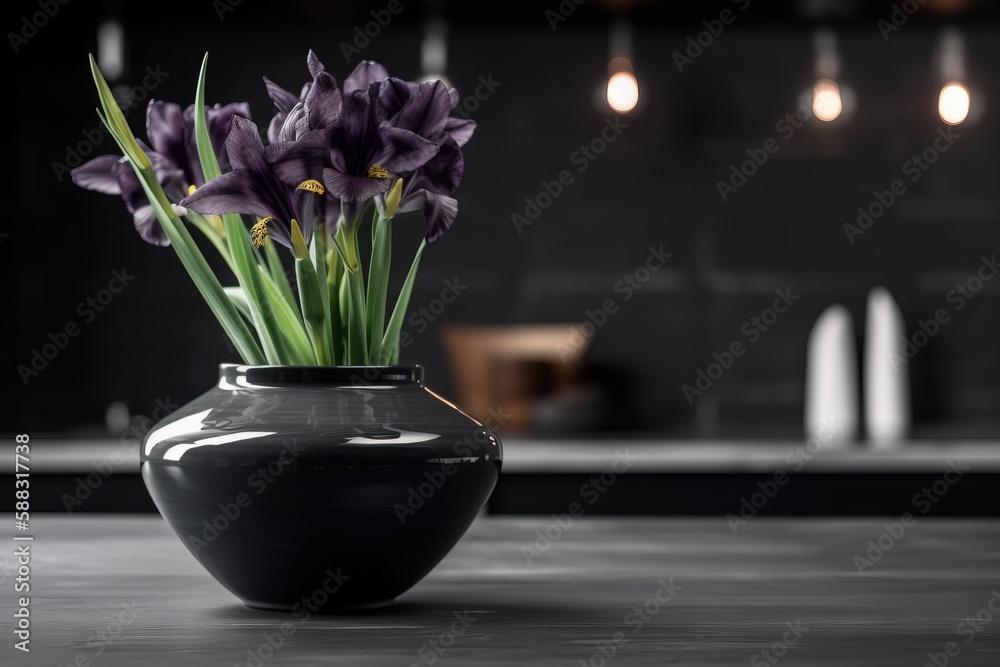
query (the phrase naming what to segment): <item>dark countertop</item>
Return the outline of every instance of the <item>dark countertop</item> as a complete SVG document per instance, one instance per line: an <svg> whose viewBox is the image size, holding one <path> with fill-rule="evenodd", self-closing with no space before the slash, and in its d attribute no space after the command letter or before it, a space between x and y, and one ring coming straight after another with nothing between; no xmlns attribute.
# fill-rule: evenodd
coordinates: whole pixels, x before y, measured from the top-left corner
<svg viewBox="0 0 1000 667"><path fill-rule="evenodd" d="M1000 665L1000 614L975 632L960 622L981 612L996 594L995 610L1000 604L1000 521L921 517L898 538L881 537L890 550L860 575L853 560L884 534L886 519L753 519L734 534L723 518L577 518L562 530L549 518L481 518L440 566L390 609L356 616L315 616L303 623L290 616L248 610L204 572L158 516L33 516L31 591L32 651L29 656L11 648L12 556L2 562L4 637L0 664L68 665L78 658L103 667L154 665L434 665L604 664L598 650L619 638L609 665L770 665L779 652L785 665L923 665L954 640L961 652L949 662L957 667ZM281 633L282 622L291 622L279 649L259 663L248 654L263 644L265 633ZM537 530L555 535L555 541L528 564L523 551L533 548ZM674 587L674 597L662 605L651 600L670 596L660 580ZM645 620L633 610L650 601ZM110 639L100 655L100 634ZM0 515L13 532L12 515ZM122 608L134 602L135 618ZM771 659L761 652L774 645Z"/></svg>
<svg viewBox="0 0 1000 667"><path fill-rule="evenodd" d="M789 467L789 461L803 461L805 472L866 473L942 473L951 461L959 459L977 473L1000 473L1000 442L994 439L972 440L951 439L872 442L860 441L809 441L804 438L774 439L655 439L647 438L531 439L500 434L504 448L504 473L589 473L602 471L615 459L618 452L628 450L633 461L629 471L641 473L772 473L777 469ZM96 467L135 475L139 468L138 440L127 440L32 437L32 473L67 473L92 472ZM0 450L0 470L12 470L14 466L14 448Z"/></svg>

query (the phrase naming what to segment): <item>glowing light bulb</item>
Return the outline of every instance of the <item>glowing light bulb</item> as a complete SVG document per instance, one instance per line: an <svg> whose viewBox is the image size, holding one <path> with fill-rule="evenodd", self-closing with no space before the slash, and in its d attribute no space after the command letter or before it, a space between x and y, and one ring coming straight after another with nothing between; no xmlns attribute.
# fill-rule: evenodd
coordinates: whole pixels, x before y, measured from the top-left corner
<svg viewBox="0 0 1000 667"><path fill-rule="evenodd" d="M970 93L964 85L956 82L951 82L942 87L939 96L938 107L939 115L942 121L950 125L956 125L965 121L969 113L971 100Z"/></svg>
<svg viewBox="0 0 1000 667"><path fill-rule="evenodd" d="M615 73L609 78L607 86L607 102L614 111L621 113L626 113L634 109L637 104L639 96L638 84L634 75L629 72L620 71Z"/></svg>
<svg viewBox="0 0 1000 667"><path fill-rule="evenodd" d="M820 120L826 122L832 121L839 117L843 110L843 103L839 86L835 81L828 79L819 79L814 85L812 99L812 110L815 117Z"/></svg>

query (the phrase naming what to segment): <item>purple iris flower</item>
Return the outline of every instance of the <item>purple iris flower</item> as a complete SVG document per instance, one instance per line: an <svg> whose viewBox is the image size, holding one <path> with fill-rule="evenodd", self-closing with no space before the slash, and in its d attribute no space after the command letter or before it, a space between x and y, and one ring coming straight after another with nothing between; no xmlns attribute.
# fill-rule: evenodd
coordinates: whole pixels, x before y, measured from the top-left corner
<svg viewBox="0 0 1000 667"><path fill-rule="evenodd" d="M136 229L145 242L158 246L169 246L169 241L158 222L153 208L150 204L138 176L126 158L113 155L106 155L98 157L71 171L72 180L78 186L101 193L121 196L133 218ZM173 202L180 201L184 196L186 189L183 172L173 162L156 152L140 141L139 145L150 159L154 171L168 198Z"/></svg>
<svg viewBox="0 0 1000 667"><path fill-rule="evenodd" d="M147 136L151 145L141 144L169 200L176 203L183 198L192 186L197 187L205 183L199 160L194 131L194 105L182 110L178 104L154 100L147 107ZM71 171L72 181L80 187L108 194L121 195L134 219L136 228L144 240L154 245L165 246L170 244L158 223L137 177L127 161L115 155L106 155L95 158ZM221 168L225 170L229 168L229 160L224 147L231 119L235 114L250 116L247 103L233 103L206 109L207 123L211 141Z"/></svg>
<svg viewBox="0 0 1000 667"><path fill-rule="evenodd" d="M441 81L432 81L419 84L389 77L381 86L379 101L387 123L395 127L409 130L436 144L440 148L433 158L410 174L402 174L404 181L402 197L397 211L402 212L423 209L426 225L426 241L433 244L451 227L457 215L458 203L451 195L457 189L464 171L464 159L461 148L471 137L476 125L474 121L451 116L451 111L457 106L458 96L456 91L447 89Z"/></svg>
<svg viewBox="0 0 1000 667"><path fill-rule="evenodd" d="M261 220L251 228L251 239L257 247L262 246L267 235L291 249L290 224L293 219L299 223L306 238L311 238L313 225L323 217L323 189L317 180L306 177L294 185L281 180L275 170L275 164L281 161L291 147L300 145L307 148L322 137L317 133L310 133L297 142L278 142L265 146L255 124L245 118L233 116L226 147L233 170L210 181L185 198L180 204L202 214L217 214L236 213L257 216Z"/></svg>
<svg viewBox="0 0 1000 667"><path fill-rule="evenodd" d="M365 88L343 93L340 112L333 124L323 129L311 130L295 141L278 161L277 171L286 183L296 183L320 175L327 192L341 202L341 212L347 224L353 224L365 204L376 196L385 193L391 185L393 174L411 172L428 162L439 150L437 145L413 132L380 121L382 111L378 101L379 83L375 82Z"/></svg>
<svg viewBox="0 0 1000 667"><path fill-rule="evenodd" d="M268 139L271 143L294 140L302 136L306 131L328 128L336 119L340 112L341 104L341 92L334 77L327 72L311 49L306 60L313 81L305 83L298 97L264 77L268 94L277 110L268 127Z"/></svg>
<svg viewBox="0 0 1000 667"><path fill-rule="evenodd" d="M205 181L200 164L194 127L194 104L182 111L180 106L174 103L159 101L151 101L147 109L147 139L154 150L169 159L183 170L186 184L200 187ZM206 108L207 129L220 167L223 172L229 170L229 161L224 147L233 115L250 118L249 104L242 102Z"/></svg>

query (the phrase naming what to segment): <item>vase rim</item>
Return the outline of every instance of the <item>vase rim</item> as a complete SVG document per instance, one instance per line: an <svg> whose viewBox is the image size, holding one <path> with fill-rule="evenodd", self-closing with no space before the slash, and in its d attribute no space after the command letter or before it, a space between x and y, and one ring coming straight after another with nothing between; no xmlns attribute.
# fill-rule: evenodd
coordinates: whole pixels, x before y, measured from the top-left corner
<svg viewBox="0 0 1000 667"><path fill-rule="evenodd" d="M252 365L224 363L219 366L220 383L224 382L235 387L252 387L300 385L350 385L355 386L378 385L422 384L425 378L422 365L381 365L365 366L361 365L329 366L289 365Z"/></svg>

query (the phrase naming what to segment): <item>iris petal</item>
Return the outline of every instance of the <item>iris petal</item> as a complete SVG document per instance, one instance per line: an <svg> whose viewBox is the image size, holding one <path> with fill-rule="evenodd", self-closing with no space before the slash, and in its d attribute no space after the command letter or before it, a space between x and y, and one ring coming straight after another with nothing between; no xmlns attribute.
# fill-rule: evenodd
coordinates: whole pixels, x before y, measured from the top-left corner
<svg viewBox="0 0 1000 667"><path fill-rule="evenodd" d="M247 170L236 170L213 179L181 201L180 205L203 214L212 214L219 215L229 213L251 214L262 218L274 215L270 203L260 196L261 189L256 179L251 176Z"/></svg>
<svg viewBox="0 0 1000 667"><path fill-rule="evenodd" d="M314 52L311 48L307 56L307 66L311 75L312 75L315 80L319 73L325 71L325 67L319 60Z"/></svg>
<svg viewBox="0 0 1000 667"><path fill-rule="evenodd" d="M163 247L171 245L166 235L158 221L153 207L147 203L134 211L133 216L134 225L141 238L149 244Z"/></svg>
<svg viewBox="0 0 1000 667"><path fill-rule="evenodd" d="M421 85L390 77L380 89L379 100L389 116L389 121L393 126L412 131L425 138L433 139L443 132L452 106L448 90L441 81L426 82Z"/></svg>
<svg viewBox="0 0 1000 667"><path fill-rule="evenodd" d="M474 120L455 117L449 117L445 124L444 131L456 142L459 147L464 146L471 138L477 125Z"/></svg>
<svg viewBox="0 0 1000 667"><path fill-rule="evenodd" d="M151 100L147 107L146 122L147 137L153 150L171 159L175 164L183 166L185 158L184 114L180 105L160 100Z"/></svg>
<svg viewBox="0 0 1000 667"><path fill-rule="evenodd" d="M438 153L439 148L437 144L409 131L393 127L381 128L384 139L383 145L380 151L372 156L369 162L379 164L393 172L398 173L413 171L426 163Z"/></svg>
<svg viewBox="0 0 1000 667"><path fill-rule="evenodd" d="M353 203L363 202L387 191L391 185L391 179L385 178L370 178L366 176L353 176L327 168L323 173L323 182L330 193L340 200Z"/></svg>
<svg viewBox="0 0 1000 667"><path fill-rule="evenodd" d="M298 96L284 89L266 77L263 77L267 93L280 114L288 114L299 100Z"/></svg>
<svg viewBox="0 0 1000 667"><path fill-rule="evenodd" d="M360 62L348 77L344 81L344 92L351 92L367 90L371 83L379 82L388 78L388 73L385 67L374 61L365 60Z"/></svg>
<svg viewBox="0 0 1000 667"><path fill-rule="evenodd" d="M114 167L122 158L115 155L102 155L93 159L71 171L71 179L77 186L105 194L116 195L122 194L117 178L113 172Z"/></svg>
<svg viewBox="0 0 1000 667"><path fill-rule="evenodd" d="M309 91L304 100L304 105L309 125L309 129L313 130L327 128L336 121L341 109L341 92L334 77L325 72L320 72L316 77Z"/></svg>

